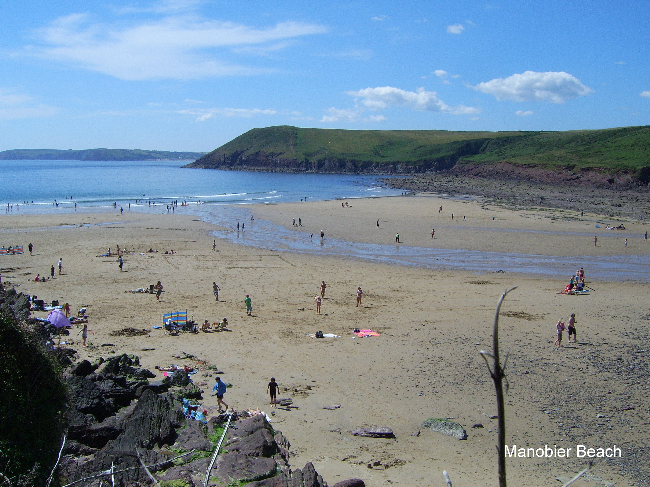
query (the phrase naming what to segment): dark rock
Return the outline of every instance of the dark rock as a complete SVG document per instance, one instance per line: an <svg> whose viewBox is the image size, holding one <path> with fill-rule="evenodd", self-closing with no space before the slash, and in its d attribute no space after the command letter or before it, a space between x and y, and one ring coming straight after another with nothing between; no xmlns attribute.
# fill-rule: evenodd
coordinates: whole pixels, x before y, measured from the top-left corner
<svg viewBox="0 0 650 487"><path fill-rule="evenodd" d="M188 420L186 427L180 430L175 444L175 448L187 451L194 449L200 451L211 451L213 448L212 442L208 439L205 426L201 422L194 420Z"/></svg>
<svg viewBox="0 0 650 487"><path fill-rule="evenodd" d="M245 487L327 487L327 483L322 478L316 471L312 463L308 462L302 470L298 469L291 471L284 471L278 475L261 481L253 482L246 484Z"/></svg>
<svg viewBox="0 0 650 487"><path fill-rule="evenodd" d="M170 386L161 380L157 381L150 382L146 384L142 384L137 387L135 393L135 397L138 398L142 395L145 390L150 390L156 394L160 394L168 391Z"/></svg>
<svg viewBox="0 0 650 487"><path fill-rule="evenodd" d="M163 379L163 382L168 384L171 387L184 387L191 382L189 377L187 373L182 371L177 371Z"/></svg>
<svg viewBox="0 0 650 487"><path fill-rule="evenodd" d="M215 475L225 484L250 482L262 480L276 475L277 471L277 465L274 459L261 456L251 456L230 450L228 453L220 455L217 459L216 465L216 471L211 472L211 475Z"/></svg>
<svg viewBox="0 0 650 487"><path fill-rule="evenodd" d="M94 372L96 368L87 360L83 360L76 364L71 367L70 372L73 375L83 377L88 375Z"/></svg>
<svg viewBox="0 0 650 487"><path fill-rule="evenodd" d="M352 435L357 436L379 438L395 438L394 434L391 428L385 427L368 427L358 428L350 432Z"/></svg>
<svg viewBox="0 0 650 487"><path fill-rule="evenodd" d="M332 486L334 487L365 487L365 483L364 481L360 479L354 478L355 479L350 479L339 482L338 482Z"/></svg>
<svg viewBox="0 0 650 487"><path fill-rule="evenodd" d="M484 425L481 423L477 423L473 425L472 428L484 428Z"/></svg>
<svg viewBox="0 0 650 487"><path fill-rule="evenodd" d="M74 456L87 456L96 453L98 449L90 447L79 442L75 440L70 440L65 442L64 448L62 452L63 455Z"/></svg>
<svg viewBox="0 0 650 487"><path fill-rule="evenodd" d="M184 423L184 416L181 403L176 397L168 393L157 395L148 389L142 395L130 416L125 419L124 430L122 434L107 444L106 448L110 450L125 451L133 451L137 448L150 448L164 444L171 445L176 441L177 435L175 428L179 428Z"/></svg>
<svg viewBox="0 0 650 487"><path fill-rule="evenodd" d="M99 422L107 417L112 415L114 411L106 401L102 394L101 390L95 383L83 377L70 376L65 379L71 391L72 403L73 407L82 413L87 414L92 414Z"/></svg>

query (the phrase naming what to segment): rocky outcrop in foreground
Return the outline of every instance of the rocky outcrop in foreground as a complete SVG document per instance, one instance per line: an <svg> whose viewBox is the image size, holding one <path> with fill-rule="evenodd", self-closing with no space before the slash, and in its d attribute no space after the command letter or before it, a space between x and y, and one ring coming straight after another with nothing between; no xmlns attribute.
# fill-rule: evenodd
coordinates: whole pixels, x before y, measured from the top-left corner
<svg viewBox="0 0 650 487"><path fill-rule="evenodd" d="M181 487L203 486L215 449L229 418L226 414L212 418L206 423L186 417L182 397L190 390L186 374L174 374L187 380L149 382L152 372L137 367L137 358L121 355L95 365L82 361L70 367L64 377L71 391L71 407L68 413L68 431L58 472L62 485L96 486L101 478L123 487L154 485L154 480ZM289 441L279 432L274 430L263 414L252 415L234 413L230 418L229 426L218 456L209 471L207 486L233 485L265 487L328 487L310 462L301 469L292 469L289 462ZM363 480L352 479L343 485L363 486Z"/></svg>

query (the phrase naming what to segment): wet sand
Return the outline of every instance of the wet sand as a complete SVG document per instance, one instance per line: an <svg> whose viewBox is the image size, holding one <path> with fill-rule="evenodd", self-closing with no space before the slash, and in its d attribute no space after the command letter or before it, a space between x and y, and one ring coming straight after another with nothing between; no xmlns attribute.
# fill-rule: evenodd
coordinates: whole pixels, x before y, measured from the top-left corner
<svg viewBox="0 0 650 487"><path fill-rule="evenodd" d="M73 328L69 337L83 359L128 352L140 356L143 367L198 363L182 357L193 355L222 371L222 378L233 385L224 398L235 409L261 408L292 443L292 465L299 468L311 460L329 484L355 476L371 485L444 485L442 470L448 471L456 487L496 485L496 408L492 383L479 350L490 350L495 304L504 290L517 286L505 299L500 320L502 352L509 352L506 414L508 445L576 448L580 443L594 448L621 447L623 457L597 461L593 473L617 485L643 485L650 474L647 455L648 391L647 346L650 321L648 284L637 282L593 281L586 270L588 285L595 290L590 296L558 295L566 280L511 273L480 273L369 263L353 259L262 250L219 239L213 252L213 233L230 232L185 215L151 215L124 212L0 217L0 238L5 246L35 244L35 255L0 256L2 278L26 293L88 309L91 347L81 347L80 329ZM648 255L644 224L627 222L628 248L615 231L600 230L598 247L592 247L596 222L608 223L599 216L540 211L512 211L475 202L402 197L371 200L337 201L252 207L256 221L269 218L305 239L320 232L344 241L393 244L396 232L405 245L563 255ZM583 469L586 459L570 458L508 458L508 478L514 486L550 485ZM166 335L158 328L163 313L185 309L198 323L228 318L232 332ZM453 418L464 426L469 436L464 442L420 428L422 421L432 417ZM556 321L577 313L578 343L554 348ZM295 409L270 408L265 386L272 375L280 382L280 397L291 397ZM392 427L397 439L387 440L354 437L349 430L372 425ZM209 396L216 372L203 366L193 378L206 392L204 406L216 406L216 398ZM166 287L159 303L151 294L128 292L159 281ZM62 257L63 274L43 283L32 281L37 272L44 275ZM323 280L328 284L321 315L316 314L314 298ZM98 257L117 245L125 249L123 273L115 257ZM127 326L149 331L149 336L111 336ZM380 337L355 338L353 328L377 330ZM247 293L253 298L253 317L246 316L243 300ZM361 307L354 306L357 285L365 291ZM319 330L341 337L318 339L309 336ZM212 294L213 280L221 286L220 302ZM255 232L255 222L246 222L246 232ZM302 227L293 227L292 218L301 218ZM598 485L581 481L572 485Z"/></svg>

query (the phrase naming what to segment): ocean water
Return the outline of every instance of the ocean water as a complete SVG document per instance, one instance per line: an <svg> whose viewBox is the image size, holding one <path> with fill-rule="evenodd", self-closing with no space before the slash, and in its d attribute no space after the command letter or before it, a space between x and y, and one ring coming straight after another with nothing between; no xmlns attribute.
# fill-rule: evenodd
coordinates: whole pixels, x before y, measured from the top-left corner
<svg viewBox="0 0 650 487"><path fill-rule="evenodd" d="M308 174L263 173L181 168L187 161L116 162L76 161L0 161L0 201L6 213L17 214L69 212L122 208L126 211L165 213L172 202L188 202L187 206L175 206L173 212L191 214L225 229L213 232L214 236L244 245L278 251L345 257L390 264L445 269L461 269L483 274L498 272L522 273L554 277L567 277L580 267L587 269L590 277L605 280L650 282L650 260L645 256L628 255L611 257L558 257L523 254L423 248L404 245L379 245L348 242L291 232L270 222L251 218L254 214L254 204L395 196L403 192L381 186L373 176ZM236 231L237 221L246 223L246 231Z"/></svg>

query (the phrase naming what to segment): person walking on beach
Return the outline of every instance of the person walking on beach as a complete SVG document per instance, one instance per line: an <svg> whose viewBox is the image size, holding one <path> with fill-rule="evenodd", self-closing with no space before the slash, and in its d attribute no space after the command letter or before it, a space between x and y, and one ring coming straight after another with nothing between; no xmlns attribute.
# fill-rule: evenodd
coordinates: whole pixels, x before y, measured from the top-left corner
<svg viewBox="0 0 650 487"><path fill-rule="evenodd" d="M28 248L30 255L33 255L33 244L31 242L28 244ZM646 233L646 240L647 238L647 231Z"/></svg>
<svg viewBox="0 0 650 487"><path fill-rule="evenodd" d="M576 324L575 313L572 313L568 322L568 340L570 343L572 334L574 337L574 343L577 343L577 335L575 325Z"/></svg>
<svg viewBox="0 0 650 487"><path fill-rule="evenodd" d="M212 249L214 251L216 251L216 240L217 239L213 240L213 244Z"/></svg>
<svg viewBox="0 0 650 487"><path fill-rule="evenodd" d="M213 388L214 396L216 393L218 404L219 412L222 412L222 405L225 406L226 411L230 408L223 400L224 395L227 390L227 385L223 382L221 380L219 376L216 377L216 382Z"/></svg>
<svg viewBox="0 0 650 487"><path fill-rule="evenodd" d="M213 292L217 302L218 300L219 302L219 286L215 283L217 282L213 282Z"/></svg>
<svg viewBox="0 0 650 487"><path fill-rule="evenodd" d="M317 295L318 296L315 296L317 314L320 314L321 312L321 306L322 300L321 296Z"/></svg>
<svg viewBox="0 0 650 487"><path fill-rule="evenodd" d="M594 245L596 248L597 244L597 236L594 236Z"/></svg>
<svg viewBox="0 0 650 487"><path fill-rule="evenodd" d="M565 328L565 323L560 320L558 320L558 322L556 326L557 335L557 339L554 343L559 349L561 346L561 344L563 332Z"/></svg>
<svg viewBox="0 0 650 487"><path fill-rule="evenodd" d="M395 242L398 243L400 243L399 237L399 233L397 233L395 238Z"/></svg>
<svg viewBox="0 0 650 487"><path fill-rule="evenodd" d="M50 270L51 276L51 278L54 278L55 272L55 268L53 264L51 267L51 272Z"/></svg>
<svg viewBox="0 0 650 487"><path fill-rule="evenodd" d="M62 273L62 258L60 258L58 262L58 274L61 275Z"/></svg>
<svg viewBox="0 0 650 487"><path fill-rule="evenodd" d="M269 393L270 397L270 403L274 409L277 407L277 391L279 387L278 383L276 382L274 377L272 377L269 382L267 388L267 392Z"/></svg>
<svg viewBox="0 0 650 487"><path fill-rule="evenodd" d="M121 255L119 258L119 268L121 272L123 269L123 259Z"/></svg>
<svg viewBox="0 0 650 487"><path fill-rule="evenodd" d="M158 302L160 299L161 294L163 291L163 286L161 282L162 281L158 281L154 288L156 291L156 297Z"/></svg>
<svg viewBox="0 0 650 487"><path fill-rule="evenodd" d="M324 298L325 294L325 291L327 286L325 282L326 281L322 281L320 288L320 292L321 298Z"/></svg>
<svg viewBox="0 0 650 487"><path fill-rule="evenodd" d="M252 316L252 302L250 297L247 293L245 300L244 299L245 302L247 314L247 316Z"/></svg>
<svg viewBox="0 0 650 487"><path fill-rule="evenodd" d="M431 236L432 240L434 237L435 233L435 229L432 229Z"/></svg>
<svg viewBox="0 0 650 487"><path fill-rule="evenodd" d="M361 304L363 292L360 286L357 288L356 295L356 305L358 308Z"/></svg>

